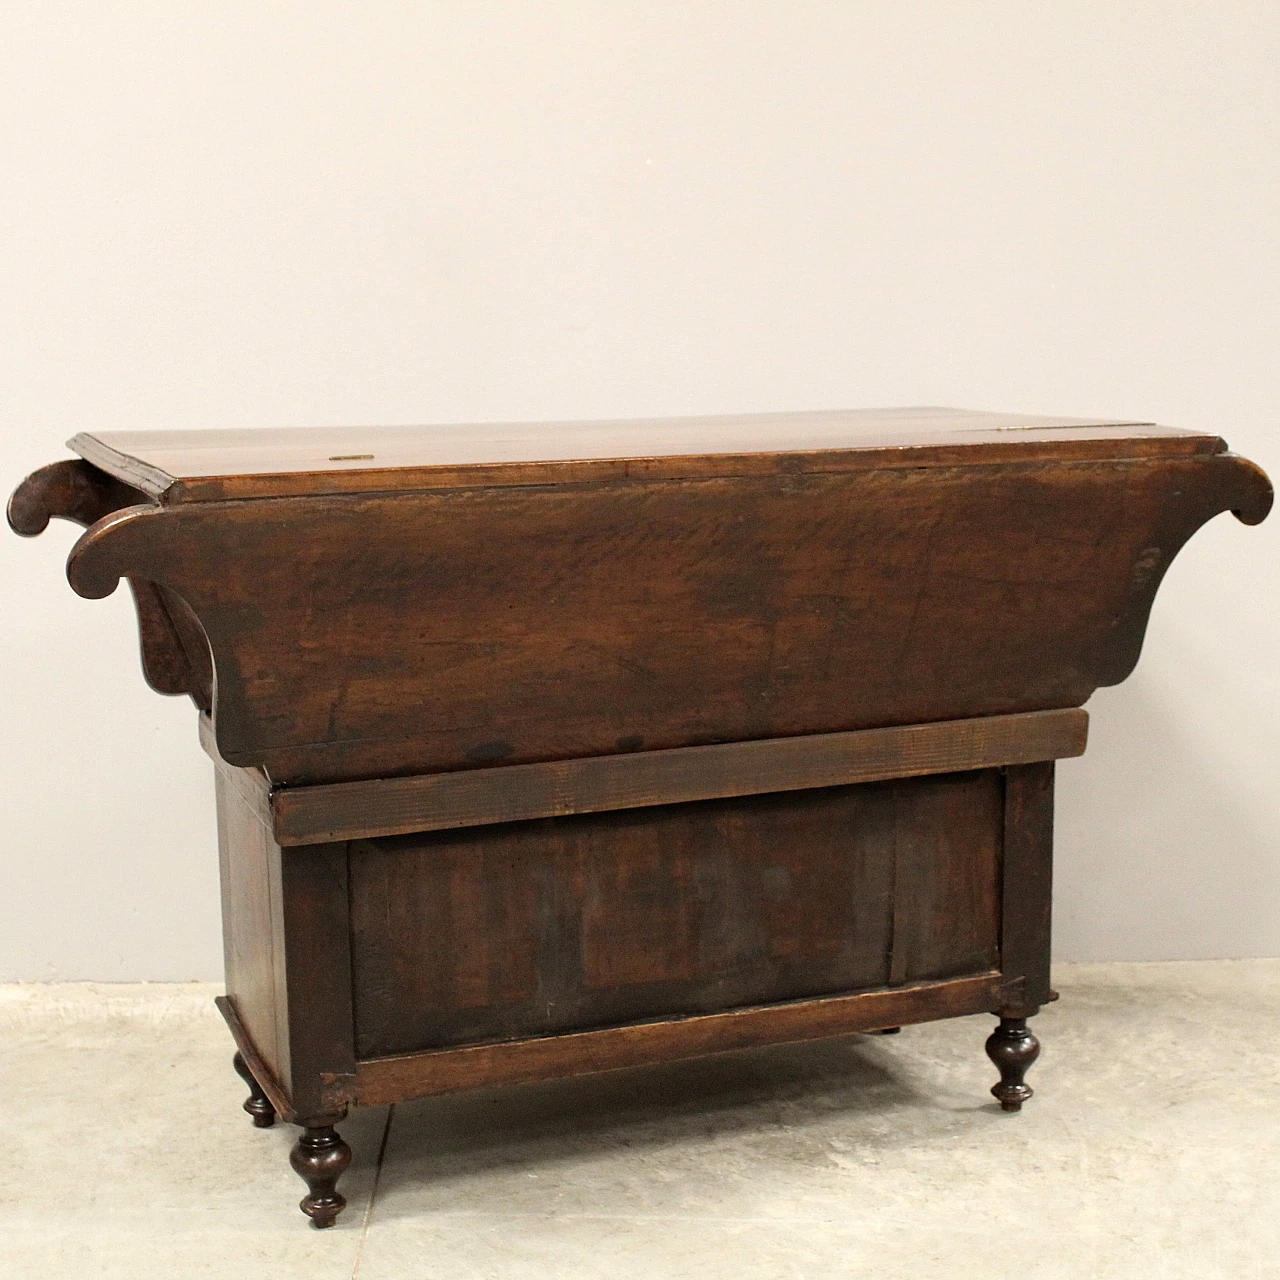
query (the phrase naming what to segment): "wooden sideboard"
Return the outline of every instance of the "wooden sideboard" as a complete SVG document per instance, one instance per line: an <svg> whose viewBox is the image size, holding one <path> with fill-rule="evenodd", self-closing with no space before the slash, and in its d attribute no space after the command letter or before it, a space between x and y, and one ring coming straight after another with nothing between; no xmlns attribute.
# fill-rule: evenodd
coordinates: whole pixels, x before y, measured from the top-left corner
<svg viewBox="0 0 1280 1280"><path fill-rule="evenodd" d="M74 437L73 451L20 484L8 507L13 529L34 536L56 515L86 526L67 563L73 589L97 599L128 579L138 607L144 675L158 692L191 696L216 773L227 992L221 1000L256 1125L281 1117L302 1127L291 1161L309 1187L301 1206L316 1226L330 1226L345 1203L335 1185L351 1156L335 1127L350 1107L986 1012L1001 1019L987 1043L1003 1108L1019 1110L1038 1045L1026 1022L1052 995L1049 976L1054 761L1084 751L1089 695L1132 671L1161 576L1185 540L1216 513L1257 524L1272 505L1268 478L1215 436L1137 423L908 408L653 421L402 428L108 433Z"/></svg>

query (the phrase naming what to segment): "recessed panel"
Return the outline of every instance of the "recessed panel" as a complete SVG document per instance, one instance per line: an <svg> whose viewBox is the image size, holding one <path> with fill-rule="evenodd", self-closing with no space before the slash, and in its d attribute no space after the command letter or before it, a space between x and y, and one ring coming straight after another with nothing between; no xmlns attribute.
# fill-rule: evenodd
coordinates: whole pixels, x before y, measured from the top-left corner
<svg viewBox="0 0 1280 1280"><path fill-rule="evenodd" d="M989 969L996 965L1001 780L991 771L711 801L358 842L351 846L352 926L358 1057L367 1057L496 1039L522 1037L725 1009Z"/></svg>

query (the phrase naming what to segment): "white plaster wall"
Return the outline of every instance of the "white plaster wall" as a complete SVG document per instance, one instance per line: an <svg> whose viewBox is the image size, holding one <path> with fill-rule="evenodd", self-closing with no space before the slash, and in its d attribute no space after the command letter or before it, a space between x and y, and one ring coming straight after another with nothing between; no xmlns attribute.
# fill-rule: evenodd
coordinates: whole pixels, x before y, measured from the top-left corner
<svg viewBox="0 0 1280 1280"><path fill-rule="evenodd" d="M8 489L80 429L430 422L920 404L1142 417L1224 433L1234 447L1280 474L1276 365L1280 340L1280 7L1260 0L1036 3L476 0L421 3L42 3L0 7L0 474ZM40 540L0 536L0 835L0 978L188 979L221 974L211 770L197 744L193 709L143 687L128 593L90 604L72 595L61 571L76 530L58 523ZM1061 767L1057 948L1062 959L1124 959L1280 955L1276 622L1280 518L1250 530L1219 517L1182 552L1157 600L1143 661L1128 684L1096 696L1090 755Z"/></svg>

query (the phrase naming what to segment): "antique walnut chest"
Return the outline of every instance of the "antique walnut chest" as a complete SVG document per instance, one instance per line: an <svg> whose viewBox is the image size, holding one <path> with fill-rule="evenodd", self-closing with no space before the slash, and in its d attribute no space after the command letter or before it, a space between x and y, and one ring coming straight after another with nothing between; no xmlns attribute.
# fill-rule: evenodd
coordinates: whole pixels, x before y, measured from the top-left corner
<svg viewBox="0 0 1280 1280"><path fill-rule="evenodd" d="M301 1206L317 1226L331 1225L344 1204L335 1184L351 1156L335 1127L350 1107L990 1011L1001 1019L988 1042L1003 1107L1018 1110L1038 1046L1025 1021L1048 1000L1054 761L1085 750L1087 698L1132 671L1160 577L1189 535L1221 511L1256 524L1272 505L1268 478L1214 436L1137 423L909 409L649 421L405 428L110 433L75 437L76 454L28 477L8 505L13 529L34 536L56 515L87 526L67 564L73 589L96 599L127 579L137 602L145 677L157 691L191 696L216 770L227 993L220 1001L259 1126L279 1115L303 1128L291 1159L310 1189Z"/></svg>

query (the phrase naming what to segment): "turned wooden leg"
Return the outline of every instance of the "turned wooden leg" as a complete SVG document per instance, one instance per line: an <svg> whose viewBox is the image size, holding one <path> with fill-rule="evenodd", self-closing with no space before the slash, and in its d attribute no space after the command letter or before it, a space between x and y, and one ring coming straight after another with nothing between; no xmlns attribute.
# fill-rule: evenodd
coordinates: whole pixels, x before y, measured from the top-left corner
<svg viewBox="0 0 1280 1280"><path fill-rule="evenodd" d="M241 1054L236 1052L233 1059L233 1067L249 1087L250 1095L243 1105L244 1110L252 1117L254 1125L261 1128L272 1127L277 1116L274 1107L254 1076Z"/></svg>
<svg viewBox="0 0 1280 1280"><path fill-rule="evenodd" d="M1038 1057L1041 1048L1037 1039L1027 1027L1027 1017L1002 1017L998 1026L985 1043L986 1053L1001 1073L1001 1081L990 1089L1005 1111L1018 1112L1023 1103L1032 1096L1033 1090L1023 1082L1025 1074Z"/></svg>
<svg viewBox="0 0 1280 1280"><path fill-rule="evenodd" d="M318 1230L331 1227L346 1204L344 1197L336 1191L336 1182L349 1165L353 1153L331 1125L305 1127L291 1152L290 1161L292 1166L308 1185L309 1194L301 1200L300 1207Z"/></svg>

